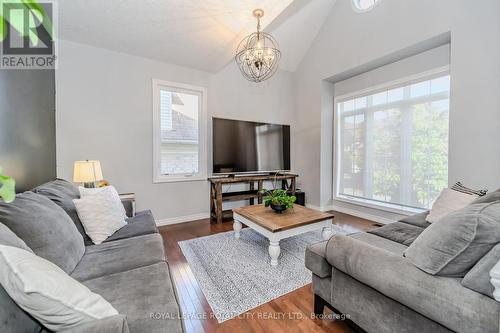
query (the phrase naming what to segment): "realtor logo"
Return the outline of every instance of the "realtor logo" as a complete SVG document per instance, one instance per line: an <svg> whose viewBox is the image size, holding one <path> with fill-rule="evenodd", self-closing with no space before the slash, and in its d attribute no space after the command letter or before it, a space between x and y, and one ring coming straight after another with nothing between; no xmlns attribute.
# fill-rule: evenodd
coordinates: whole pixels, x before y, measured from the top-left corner
<svg viewBox="0 0 500 333"><path fill-rule="evenodd" d="M0 0L0 30L1 52L0 69L56 69L56 52L55 34L56 36L55 3L51 0Z"/></svg>

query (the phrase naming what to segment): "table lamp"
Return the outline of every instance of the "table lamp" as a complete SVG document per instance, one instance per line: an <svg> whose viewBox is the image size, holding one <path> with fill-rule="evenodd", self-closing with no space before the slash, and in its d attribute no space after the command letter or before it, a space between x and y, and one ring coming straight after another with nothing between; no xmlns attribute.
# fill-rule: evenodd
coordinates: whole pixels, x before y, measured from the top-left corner
<svg viewBox="0 0 500 333"><path fill-rule="evenodd" d="M87 160L83 161L74 161L74 174L73 181L77 183L83 183L85 188L95 188L95 182L98 181L103 180L103 177L101 168L100 161L96 160Z"/></svg>

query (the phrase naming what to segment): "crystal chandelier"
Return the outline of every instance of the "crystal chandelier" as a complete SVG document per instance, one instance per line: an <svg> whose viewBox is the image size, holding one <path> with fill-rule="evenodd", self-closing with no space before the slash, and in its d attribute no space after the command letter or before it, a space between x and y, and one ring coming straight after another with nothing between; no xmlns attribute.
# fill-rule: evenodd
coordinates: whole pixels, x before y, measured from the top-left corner
<svg viewBox="0 0 500 333"><path fill-rule="evenodd" d="M261 9L256 9L253 11L253 15L257 20L257 32L250 34L243 39L238 46L236 53L235 59L239 67L241 72L246 79L253 82L261 82L271 77L276 72L281 55L276 41L270 34L260 31L260 20L264 15L264 11Z"/></svg>

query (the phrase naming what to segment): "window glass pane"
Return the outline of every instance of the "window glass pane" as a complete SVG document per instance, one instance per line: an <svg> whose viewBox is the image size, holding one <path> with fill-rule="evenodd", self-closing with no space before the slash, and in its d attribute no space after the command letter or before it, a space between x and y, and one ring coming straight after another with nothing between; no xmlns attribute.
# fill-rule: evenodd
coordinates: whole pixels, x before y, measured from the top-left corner
<svg viewBox="0 0 500 333"><path fill-rule="evenodd" d="M450 83L450 76L444 76L446 77L442 77L431 80L431 93L437 93L449 91Z"/></svg>
<svg viewBox="0 0 500 333"><path fill-rule="evenodd" d="M199 122L199 96L195 94L173 92L168 90L160 90L160 122L161 144L161 174L165 175L186 174L194 174L199 172L199 134L198 130Z"/></svg>
<svg viewBox="0 0 500 333"><path fill-rule="evenodd" d="M428 95L430 92L430 81L424 81L410 86L410 97L418 97Z"/></svg>
<svg viewBox="0 0 500 333"><path fill-rule="evenodd" d="M449 92L449 74L435 79L404 85L390 90L343 102L344 105L351 105L357 109L359 101L363 100L366 104L358 114L339 113L341 135L339 144L338 177L338 194L363 198L375 202L384 202L413 207L428 208L448 182L448 139L449 99L447 94L440 95L441 100L431 93ZM405 97L405 91L410 92Z"/></svg>
<svg viewBox="0 0 500 333"><path fill-rule="evenodd" d="M350 111L354 110L354 100L351 100L341 103L343 106L343 111Z"/></svg>
<svg viewBox="0 0 500 333"><path fill-rule="evenodd" d="M366 97L361 97L363 98L357 98L355 101L355 109L358 109L365 108L367 104Z"/></svg>
<svg viewBox="0 0 500 333"><path fill-rule="evenodd" d="M387 91L385 91L380 93L372 95L372 105L377 106L375 105L386 104L387 102Z"/></svg>
<svg viewBox="0 0 500 333"><path fill-rule="evenodd" d="M388 91L388 103L402 100L404 97L404 89L402 88L397 88Z"/></svg>

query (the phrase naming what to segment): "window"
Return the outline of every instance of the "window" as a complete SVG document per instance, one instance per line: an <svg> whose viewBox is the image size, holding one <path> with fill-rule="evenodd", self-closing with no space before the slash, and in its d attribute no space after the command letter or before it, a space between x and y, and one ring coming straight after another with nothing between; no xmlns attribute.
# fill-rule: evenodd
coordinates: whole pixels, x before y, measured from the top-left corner
<svg viewBox="0 0 500 333"><path fill-rule="evenodd" d="M337 131L336 144L336 198L381 206L395 206L400 209L419 208L429 208L433 201L448 184L448 138L450 77L447 71L432 74L381 87L345 97L341 97L336 100L336 127Z"/></svg>
<svg viewBox="0 0 500 333"><path fill-rule="evenodd" d="M162 182L206 179L206 137L205 133L206 121L206 112L205 108L206 98L206 90L202 88L156 80L153 80L154 140L153 164L154 182Z"/></svg>
<svg viewBox="0 0 500 333"><path fill-rule="evenodd" d="M358 12L365 12L370 10L374 8L380 1L381 0L351 0L352 2L353 8Z"/></svg>

